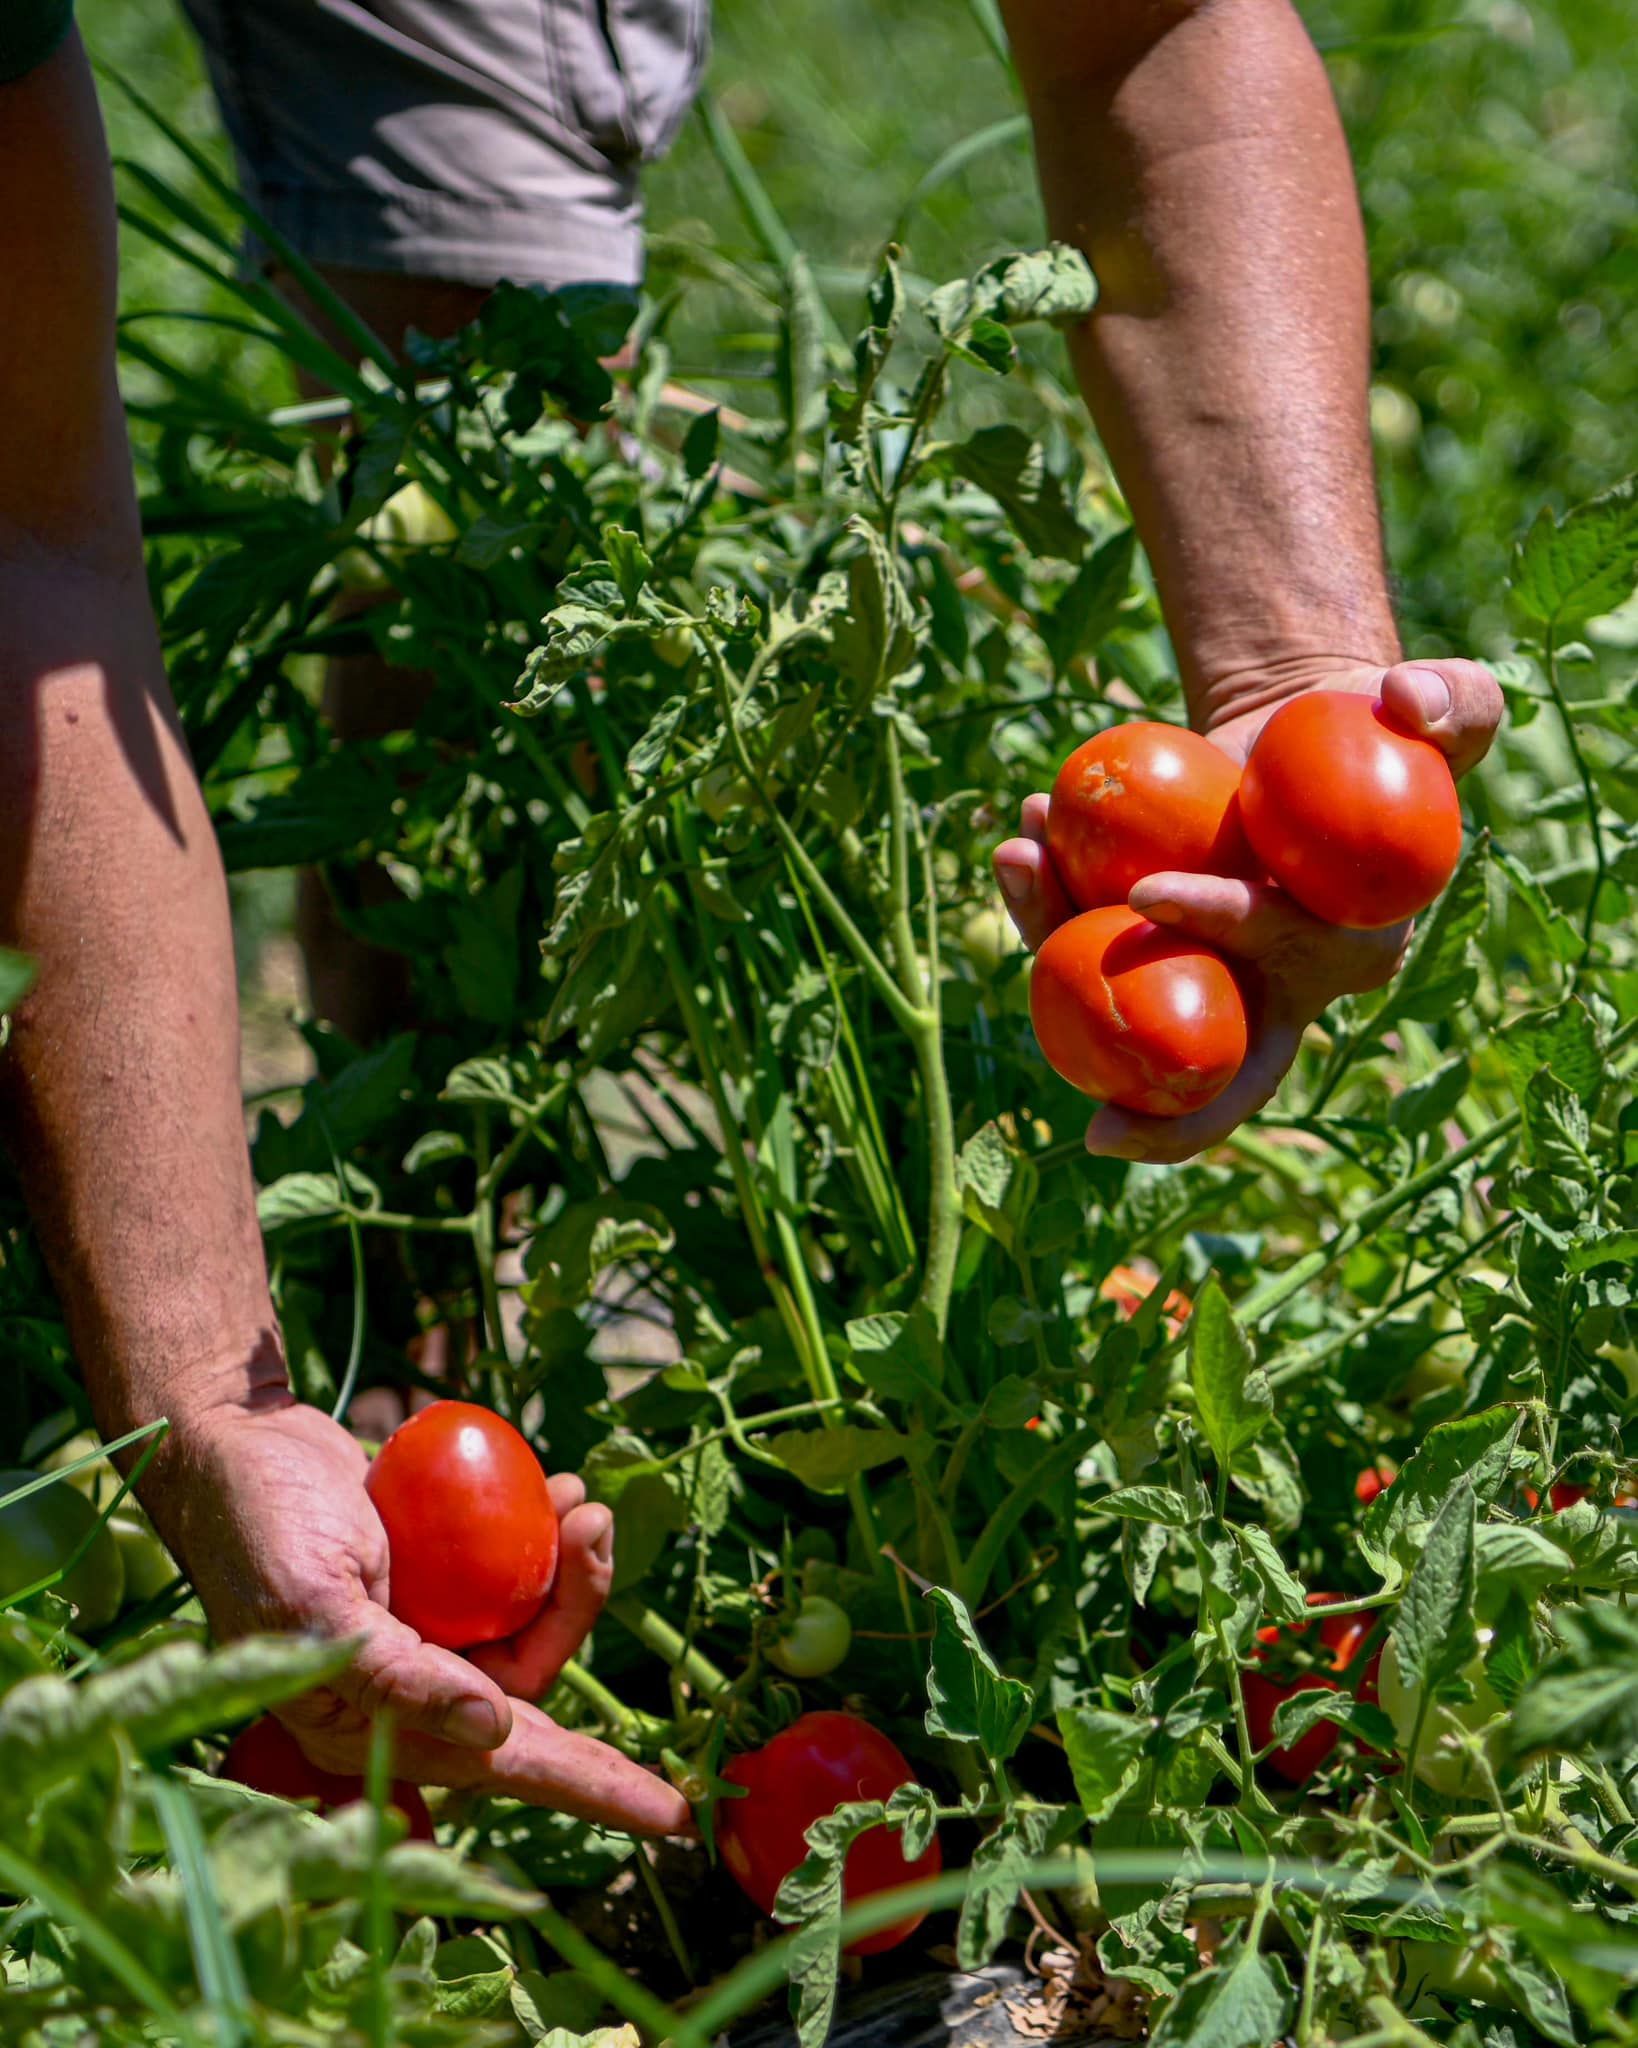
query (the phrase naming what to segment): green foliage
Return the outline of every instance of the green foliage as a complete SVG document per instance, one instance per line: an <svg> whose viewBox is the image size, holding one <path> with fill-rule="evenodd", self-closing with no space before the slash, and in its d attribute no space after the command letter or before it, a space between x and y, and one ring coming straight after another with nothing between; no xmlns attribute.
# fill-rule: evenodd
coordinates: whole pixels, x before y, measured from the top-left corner
<svg viewBox="0 0 1638 2048"><path fill-rule="evenodd" d="M1058 1893L1094 1967L1137 1988L1158 2042L1262 2048L1272 2039L1623 2039L1630 2030L1638 1544L1632 1512L1638 835L1631 502L1613 409L1631 393L1630 105L1597 63L1617 16L1497 7L1444 35L1366 0L1319 15L1358 152L1380 297L1376 419L1412 641L1499 653L1513 722L1469 791L1478 832L1395 983L1320 1020L1276 1106L1210 1160L1163 1172L1084 1156L1081 1103L1041 1067L1020 1004L1028 964L964 946L996 838L1073 744L1136 707L1176 717L1178 684L1149 581L1101 452L1066 395L1053 326L1093 303L1085 263L1039 238L1006 86L968 20L845 5L812 68L742 65L762 85L712 131L757 235L677 233L683 179L706 190L705 128L659 178L656 266L628 374L602 368L631 311L618 295L502 293L464 334L417 346L416 385L333 360L292 320L280 346L346 391L349 431L319 459L312 422L132 329L154 586L182 713L231 868L324 867L345 927L393 955L414 988L413 1028L372 1049L315 1026L299 1114L259 1116L253 1148L279 1310L302 1392L414 1382L405 1347L425 1322L472 1334L444 1384L496 1405L617 1512L618 1596L550 1710L708 1788L723 1760L810 1705L861 1705L906 1745L924 1785L822 1819L782 1897L794 1945L745 1962L687 2015L665 1919L610 1955L547 1899L660 1877L619 1841L502 1799L441 1802L441 1849L400 1842L369 1808L321 1821L205 1776L224 1730L333 1669L332 1645L204 1648L187 1586L85 1642L50 1588L0 1619L0 1886L33 1904L0 1932L0 2031L38 2038L620 2043L613 2016L696 2048L785 1971L808 2048L834 2012L848 1847L891 1826L913 1856L942 1825L960 1963L978 1967ZM0 1241L1 1447L81 1398L36 1248L13 1206ZM340 743L319 710L316 657L374 651L433 679L412 730ZM846 1610L853 1644L834 1672L794 1687L763 1653L777 1581ZM1384 1761L1437 1764L1476 1663L1512 1718L1480 1798ZM1292 1681L1264 1749L1335 1732L1309 1783L1292 1788L1259 1758L1246 1707L1250 1678ZM752 1915L701 1854L684 1886L707 1901L706 1978L749 1946ZM1401 1732L1373 1704L1373 1657L1388 1634L1425 1711ZM1309 1614L1309 1589L1351 1602L1368 1633L1341 1670ZM172 199L149 165L137 211L222 207L206 158ZM206 232L210 293L274 318ZM1128 1316L1103 1284L1133 1262L1154 1291ZM931 163L909 211L875 165ZM837 215L852 151L871 164L858 219ZM1354 1476L1385 1458L1395 1483L1359 1512ZM383 519L411 483L437 517ZM893 38L911 90L880 91ZM729 64L752 26L725 9Z"/></svg>

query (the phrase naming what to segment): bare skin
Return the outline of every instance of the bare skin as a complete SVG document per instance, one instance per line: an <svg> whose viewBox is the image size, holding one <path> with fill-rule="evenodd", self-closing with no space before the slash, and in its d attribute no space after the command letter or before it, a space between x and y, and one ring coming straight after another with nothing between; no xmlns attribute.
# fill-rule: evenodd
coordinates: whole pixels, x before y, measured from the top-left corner
<svg viewBox="0 0 1638 2048"><path fill-rule="evenodd" d="M0 940L34 954L42 971L0 1067L0 1121L24 1174L105 1434L166 1415L173 1429L144 1494L224 1637L255 1627L308 1627L363 1643L334 1689L283 1711L321 1765L359 1769L369 1714L390 1705L402 1734L405 1775L503 1789L645 1833L686 1827L682 1799L613 1752L556 1728L531 1705L592 1622L608 1589L610 1518L560 1479L565 1557L557 1604L526 1637L475 1662L429 1649L389 1616L386 1541L362 1487L363 1454L341 1428L291 1399L266 1284L238 1096L236 1004L225 886L213 837L178 733L148 606L112 357L113 235L105 152L82 52L73 43L34 77L0 89L0 272L9 282L0 364L9 433L0 439ZM1013 0L1009 9L1057 232L1083 240L1106 278L1104 307L1076 340L1077 364L1156 563L1198 723L1233 747L1279 697L1321 681L1380 674L1396 661L1364 435L1365 301L1351 180L1322 76L1287 7L1271 0L1159 8L1144 0ZM1297 955L1288 905L1193 900L1198 878L1162 877L1183 920L1215 919L1219 941ZM1054 901L1036 818L998 859L1026 936L1040 936ZM1432 729L1458 758L1484 750L1483 672L1445 663L1454 701ZM1363 972L1325 932L1310 933L1309 981L1291 969L1293 1015L1331 977Z"/></svg>
<svg viewBox="0 0 1638 2048"><path fill-rule="evenodd" d="M1363 236L1344 137L1321 63L1288 0L1157 0L1111 7L1092 0L1005 0L1004 9L1032 119L1052 232L1086 250L1101 283L1099 307L1071 340L1076 370L1154 566L1194 725L1241 762L1274 707L1313 687L1379 692L1462 773L1484 756L1501 716L1501 693L1486 670L1468 660L1402 662L1387 586L1368 432L1369 295ZM1410 927L1362 935L1325 926L1276 890L1192 875L1155 874L1132 891L1131 907L1257 964L1265 998L1241 1076L1208 1108L1178 1120L1100 1109L1086 1135L1090 1151L1154 1162L1178 1162L1222 1140L1275 1093L1305 1029L1336 997L1384 984L1400 964ZM1046 795L1026 800L1019 834L996 850L995 871L1019 934L1035 948L1070 910L1045 849Z"/></svg>
<svg viewBox="0 0 1638 2048"><path fill-rule="evenodd" d="M612 1576L613 1520L572 1478L553 1481L565 1517L559 1583L550 1607L522 1639L473 1661L426 1645L390 1615L387 1538L364 1490L365 1454L348 1432L290 1395L263 1263L239 1097L237 1004L226 888L213 835L176 723L149 606L113 354L114 231L105 149L85 58L76 41L29 79L0 89L0 272L9 282L9 319L0 325L0 388L9 398L0 462L0 938L34 955L41 969L0 1067L0 1117L41 1229L101 1427L110 1436L164 1415L173 1425L143 1494L224 1640L260 1628L316 1630L361 1645L334 1688L280 1710L318 1762L339 1770L363 1767L370 1715L389 1708L399 1731L402 1775L511 1793L639 1833L686 1831L688 1806L668 1785L608 1747L556 1726L534 1706L598 1616Z"/></svg>

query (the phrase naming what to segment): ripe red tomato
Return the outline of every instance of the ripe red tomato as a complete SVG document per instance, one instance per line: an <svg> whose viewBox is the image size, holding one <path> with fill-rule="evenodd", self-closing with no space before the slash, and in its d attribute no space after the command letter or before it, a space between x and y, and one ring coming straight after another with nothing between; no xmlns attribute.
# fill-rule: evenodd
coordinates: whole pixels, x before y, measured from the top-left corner
<svg viewBox="0 0 1638 2048"><path fill-rule="evenodd" d="M1383 1464L1363 1468L1358 1474L1355 1485L1356 1499L1363 1505L1368 1505L1392 1484L1396 1475L1393 1468Z"/></svg>
<svg viewBox="0 0 1638 2048"><path fill-rule="evenodd" d="M1558 1513L1588 1497L1591 1489L1585 1485L1569 1482L1557 1482L1552 1485L1549 1492L1550 1509L1552 1513ZM1523 1492L1528 1505L1532 1511L1538 1510L1540 1503L1538 1490L1527 1486Z"/></svg>
<svg viewBox="0 0 1638 2048"><path fill-rule="evenodd" d="M368 1797L364 1778L328 1772L310 1762L291 1733L273 1715L266 1715L241 1732L230 1745L221 1768L222 1776L261 1792L296 1802L316 1800L325 1814ZM431 1843L435 1838L433 1823L421 1791L411 1783L393 1781L389 1799L409 1824L409 1839Z"/></svg>
<svg viewBox="0 0 1638 2048"><path fill-rule="evenodd" d="M1338 1691L1336 1680L1324 1674L1325 1652L1329 1650L1329 1670L1344 1673L1354 1662L1372 1627L1369 1614L1326 1616L1320 1622L1320 1669L1304 1670L1287 1677L1272 1677L1256 1669L1241 1673L1248 1727L1255 1747L1261 1750L1273 1736L1275 1712L1282 1702L1306 1690ZM1293 1785L1303 1784L1323 1766L1335 1748L1340 1731L1334 1722L1320 1722L1290 1746L1271 1751L1265 1760L1268 1766ZM1271 1626L1258 1630L1257 1660L1266 1662L1269 1649L1310 1634L1311 1622ZM1361 1677L1357 1695L1363 1700L1375 1702L1378 1658L1374 1657ZM1339 1596L1327 1593L1310 1593L1309 1606L1323 1606Z"/></svg>
<svg viewBox="0 0 1638 2048"><path fill-rule="evenodd" d="M1125 902L1135 882L1159 871L1180 871L1249 877L1257 872L1239 817L1240 770L1221 750L1188 729L1146 720L1113 727L1085 742L1066 758L1055 780L1048 813L1047 838L1052 860L1073 902L1082 910Z"/></svg>
<svg viewBox="0 0 1638 2048"><path fill-rule="evenodd" d="M365 1484L390 1541L390 1610L429 1642L457 1650L510 1637L536 1617L552 1586L559 1549L558 1522L541 1465L522 1434L490 1410L465 1402L439 1401L411 1417L387 1440L370 1467Z"/></svg>
<svg viewBox="0 0 1638 2048"><path fill-rule="evenodd" d="M1123 1318L1131 1319L1155 1288L1157 1276L1131 1265L1122 1265L1114 1267L1099 1285L1099 1299L1114 1302ZM1192 1313L1192 1299L1175 1288L1168 1295L1163 1307L1163 1317L1169 1334L1174 1337L1178 1335Z"/></svg>
<svg viewBox="0 0 1638 2048"><path fill-rule="evenodd" d="M1246 837L1273 878L1313 914L1339 926L1368 930L1394 924L1427 907L1448 883L1462 849L1460 804L1448 765L1437 747L1404 728L1377 700L1348 692L1316 690L1291 699L1272 715L1257 738L1241 782L1240 803Z"/></svg>
<svg viewBox="0 0 1638 2048"><path fill-rule="evenodd" d="M716 1835L724 1863L756 1906L771 1916L781 1882L807 1858L806 1828L847 1802L888 1799L899 1786L915 1781L908 1762L884 1734L850 1713L827 1711L805 1714L759 1750L737 1756L722 1770L725 1781L748 1788L745 1798L723 1799L716 1808ZM857 1838L847 1853L842 1884L847 1904L938 1874L943 1860L937 1837L914 1863L906 1860L898 1833L878 1827ZM905 1942L926 1916L919 1911L848 1944L849 1954L878 1954Z"/></svg>
<svg viewBox="0 0 1638 2048"><path fill-rule="evenodd" d="M1166 931L1121 905L1084 912L1061 925L1047 938L1036 957L1031 979L1031 1017L1042 1052L1060 1076L1089 1095L1153 1116L1179 1116L1206 1105L1234 1078L1245 1058L1248 1029L1245 1000L1233 972L1222 956L1203 943Z"/></svg>

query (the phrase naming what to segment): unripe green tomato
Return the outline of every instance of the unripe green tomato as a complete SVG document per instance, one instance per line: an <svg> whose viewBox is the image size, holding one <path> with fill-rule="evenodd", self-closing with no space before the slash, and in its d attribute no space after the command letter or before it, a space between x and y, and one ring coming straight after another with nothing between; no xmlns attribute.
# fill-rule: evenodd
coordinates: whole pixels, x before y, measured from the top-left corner
<svg viewBox="0 0 1638 2048"><path fill-rule="evenodd" d="M1468 1702L1436 1701L1424 1720L1416 1767L1417 1778L1444 1797L1476 1799L1488 1797L1488 1787L1477 1760L1460 1744L1463 1731L1482 1734L1492 1767L1499 1763L1501 1738L1505 1731L1505 1707L1486 1676L1483 1655L1493 1631L1480 1628L1481 1653L1462 1672L1473 1693ZM1390 1635L1382 1657L1378 1680L1380 1704L1392 1722L1401 1751L1408 1750L1423 1690L1407 1682L1400 1668L1396 1637Z"/></svg>
<svg viewBox="0 0 1638 2048"><path fill-rule="evenodd" d="M1495 1951L1484 1945L1452 1944L1409 1939L1400 1945L1403 1965L1403 1991L1408 2004L1424 1994L1512 2011L1517 2005L1498 1970Z"/></svg>
<svg viewBox="0 0 1638 2048"><path fill-rule="evenodd" d="M656 653L661 661L675 669L685 668L693 658L698 644L694 629L686 624L676 624L667 627L656 636L654 643Z"/></svg>
<svg viewBox="0 0 1638 2048"><path fill-rule="evenodd" d="M1402 1398L1408 1405L1428 1396L1459 1387L1464 1383L1472 1351L1471 1344L1454 1335L1444 1339L1417 1361L1403 1383Z"/></svg>
<svg viewBox="0 0 1638 2048"><path fill-rule="evenodd" d="M703 774L695 785L694 792L699 808L713 823L722 824L734 810L756 807L759 801L756 790L733 762L726 761L718 763ZM762 785L771 799L778 794L781 786L778 776L770 770L762 775Z"/></svg>
<svg viewBox="0 0 1638 2048"><path fill-rule="evenodd" d="M1009 916L997 905L987 905L971 912L963 924L961 932L962 949L969 964L981 980L988 981L993 979L1006 959L1021 950L1021 942Z"/></svg>
<svg viewBox="0 0 1638 2048"><path fill-rule="evenodd" d="M411 479L390 496L378 510L359 524L356 534L389 559L405 548L446 545L459 538L459 531L452 519L417 480ZM355 546L338 557L336 567L345 589L363 594L381 592L391 588L391 576L374 554Z"/></svg>
<svg viewBox="0 0 1638 2048"><path fill-rule="evenodd" d="M67 1475L67 1483L100 1510L108 1507L118 1494L121 1480L111 1461L102 1455L101 1439L92 1431L81 1431L46 1457L36 1459L37 1469L43 1472L66 1472L66 1468L87 1457L97 1456L99 1461ZM43 1435L43 1430L31 1433L30 1442Z"/></svg>
<svg viewBox="0 0 1638 2048"><path fill-rule="evenodd" d="M124 1567L117 1545L105 1527L99 1526L96 1510L82 1494L60 1481L24 1499L0 1508L0 1596L17 1593L62 1567L91 1530L96 1532L85 1553L54 1589L78 1609L77 1628L84 1633L103 1628L117 1616L124 1596ZM40 1476L27 1470L0 1469L0 1499Z"/></svg>
<svg viewBox="0 0 1638 2048"><path fill-rule="evenodd" d="M111 1517L107 1526L112 1534L124 1567L126 1603L134 1605L152 1599L169 1587L178 1575L178 1567L141 1508L128 1499L121 1512Z"/></svg>
<svg viewBox="0 0 1638 2048"><path fill-rule="evenodd" d="M795 1617L767 1649L769 1660L791 1677L805 1679L823 1677L841 1665L851 1646L852 1630L848 1615L837 1603L821 1595L805 1595Z"/></svg>

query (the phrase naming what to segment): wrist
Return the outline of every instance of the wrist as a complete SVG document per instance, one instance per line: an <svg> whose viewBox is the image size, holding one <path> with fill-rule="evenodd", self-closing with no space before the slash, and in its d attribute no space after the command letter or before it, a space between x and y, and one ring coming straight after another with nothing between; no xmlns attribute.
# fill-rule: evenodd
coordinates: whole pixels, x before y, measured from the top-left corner
<svg viewBox="0 0 1638 2048"><path fill-rule="evenodd" d="M246 1341L224 1345L202 1358L164 1372L125 1371L115 1380L89 1375L94 1412L105 1441L161 1420L169 1425L149 1466L145 1481L177 1462L186 1445L209 1438L219 1426L294 1404L282 1345L272 1323ZM143 1454L141 1445L120 1454L119 1462L128 1467Z"/></svg>
<svg viewBox="0 0 1638 2048"><path fill-rule="evenodd" d="M1191 723L1227 751L1243 760L1264 723L1280 705L1315 688L1373 693L1379 688L1384 673L1400 659L1396 640L1368 642L1345 651L1291 653L1261 665L1222 673L1189 693Z"/></svg>

